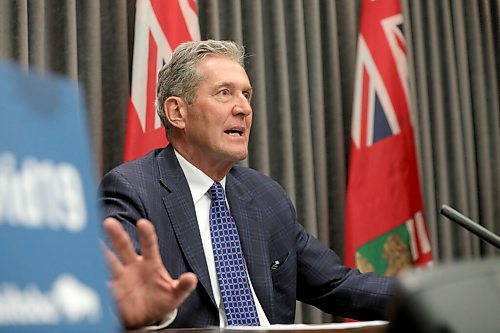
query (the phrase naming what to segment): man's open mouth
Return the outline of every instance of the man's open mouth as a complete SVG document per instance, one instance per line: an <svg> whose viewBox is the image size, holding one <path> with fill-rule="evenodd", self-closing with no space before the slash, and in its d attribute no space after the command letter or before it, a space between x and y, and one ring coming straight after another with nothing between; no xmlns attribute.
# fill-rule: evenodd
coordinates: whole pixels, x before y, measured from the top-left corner
<svg viewBox="0 0 500 333"><path fill-rule="evenodd" d="M226 130L225 133L232 136L241 136L243 135L243 131L241 130L236 129L232 129L230 130Z"/></svg>

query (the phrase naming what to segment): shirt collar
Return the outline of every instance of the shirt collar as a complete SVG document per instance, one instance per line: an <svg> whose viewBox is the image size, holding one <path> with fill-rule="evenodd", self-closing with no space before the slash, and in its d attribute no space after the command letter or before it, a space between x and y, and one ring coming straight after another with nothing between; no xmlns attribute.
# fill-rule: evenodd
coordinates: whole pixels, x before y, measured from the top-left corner
<svg viewBox="0 0 500 333"><path fill-rule="evenodd" d="M207 192L214 182L213 180L200 170L188 161L179 153L174 149L175 154L183 171L189 186L192 196L195 205ZM225 189L226 176L220 182Z"/></svg>

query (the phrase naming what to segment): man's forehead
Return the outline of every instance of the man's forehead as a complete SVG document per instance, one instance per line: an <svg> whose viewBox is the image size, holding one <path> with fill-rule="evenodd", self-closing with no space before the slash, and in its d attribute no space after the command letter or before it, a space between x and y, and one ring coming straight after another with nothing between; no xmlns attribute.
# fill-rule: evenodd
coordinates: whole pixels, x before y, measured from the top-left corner
<svg viewBox="0 0 500 333"><path fill-rule="evenodd" d="M244 68L236 61L228 57L218 57L217 59L213 58L214 61L207 60L199 63L197 67L198 73L203 81L211 81L211 83L218 86L228 85L243 85L248 86L245 88L251 89L251 86L249 78Z"/></svg>
<svg viewBox="0 0 500 333"><path fill-rule="evenodd" d="M212 70L223 69L227 67L231 67L235 68L238 67L242 69L242 71L246 73L246 71L242 65L238 61L231 57L227 55L208 55L201 59L197 62L197 66L198 70L203 69L210 69Z"/></svg>

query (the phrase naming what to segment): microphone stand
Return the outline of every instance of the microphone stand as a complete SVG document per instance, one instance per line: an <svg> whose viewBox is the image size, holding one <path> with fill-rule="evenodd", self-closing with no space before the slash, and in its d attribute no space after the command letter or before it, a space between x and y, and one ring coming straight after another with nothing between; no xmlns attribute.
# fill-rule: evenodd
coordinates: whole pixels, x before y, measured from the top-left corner
<svg viewBox="0 0 500 333"><path fill-rule="evenodd" d="M446 205L442 205L440 213L456 223L460 225L474 234L484 241L485 241L496 247L498 249L500 249L500 237L467 217L463 215L454 209Z"/></svg>

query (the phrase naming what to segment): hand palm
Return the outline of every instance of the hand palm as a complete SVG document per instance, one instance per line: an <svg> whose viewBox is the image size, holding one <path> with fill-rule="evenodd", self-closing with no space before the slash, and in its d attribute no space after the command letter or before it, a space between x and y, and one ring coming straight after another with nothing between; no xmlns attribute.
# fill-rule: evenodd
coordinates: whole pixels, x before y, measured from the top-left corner
<svg viewBox="0 0 500 333"><path fill-rule="evenodd" d="M118 253L123 258L121 263L115 254L108 250L107 252L113 278L111 284L112 289L116 299L118 309L126 327L135 327L147 325L159 320L176 309L196 286L197 280L193 273L184 273L176 280L171 278L168 272L163 265L159 252L156 235L152 224L146 220L137 221L137 228L142 252L142 256L136 254L128 236L116 219L107 219L104 225Z"/></svg>

